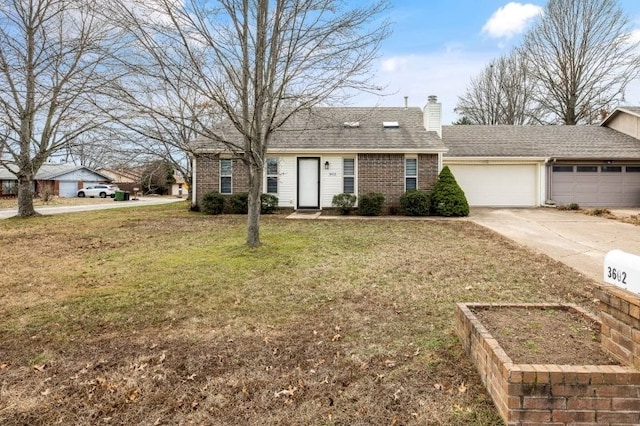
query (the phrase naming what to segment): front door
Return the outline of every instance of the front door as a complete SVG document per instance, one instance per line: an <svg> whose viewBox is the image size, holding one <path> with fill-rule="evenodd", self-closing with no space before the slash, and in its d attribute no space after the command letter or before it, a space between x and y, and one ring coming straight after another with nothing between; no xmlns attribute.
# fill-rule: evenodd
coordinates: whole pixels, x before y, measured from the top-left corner
<svg viewBox="0 0 640 426"><path fill-rule="evenodd" d="M307 157L305 158L298 158L298 182L297 191L298 209L317 209L321 206L319 202L320 196L320 158L316 157Z"/></svg>

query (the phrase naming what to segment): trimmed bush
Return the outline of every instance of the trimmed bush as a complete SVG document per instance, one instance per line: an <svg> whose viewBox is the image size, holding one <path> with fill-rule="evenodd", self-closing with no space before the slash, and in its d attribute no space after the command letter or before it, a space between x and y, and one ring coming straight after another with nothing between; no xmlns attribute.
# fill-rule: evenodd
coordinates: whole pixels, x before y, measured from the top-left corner
<svg viewBox="0 0 640 426"><path fill-rule="evenodd" d="M469 212L469 207L464 193L456 181L447 165L441 171L435 186L431 193L431 211L434 215L447 217L454 216L468 216Z"/></svg>
<svg viewBox="0 0 640 426"><path fill-rule="evenodd" d="M359 214L366 216L376 216L380 215L385 199L384 195L380 193L370 193L359 196L359 205L358 210Z"/></svg>
<svg viewBox="0 0 640 426"><path fill-rule="evenodd" d="M263 193L261 196L261 214L274 214L277 210L279 201L277 196L270 194Z"/></svg>
<svg viewBox="0 0 640 426"><path fill-rule="evenodd" d="M332 203L333 206L339 208L341 215L348 215L353 209L357 199L356 195L348 193L340 193L342 194L337 194L333 196Z"/></svg>
<svg viewBox="0 0 640 426"><path fill-rule="evenodd" d="M409 216L428 216L430 211L430 197L428 193L420 190L408 190L400 198L400 206L402 214Z"/></svg>
<svg viewBox="0 0 640 426"><path fill-rule="evenodd" d="M248 193L237 193L230 196L229 198L231 209L234 214L248 214Z"/></svg>
<svg viewBox="0 0 640 426"><path fill-rule="evenodd" d="M222 214L224 207L224 196L218 192L214 191L204 194L201 205L201 211L207 214L215 215Z"/></svg>

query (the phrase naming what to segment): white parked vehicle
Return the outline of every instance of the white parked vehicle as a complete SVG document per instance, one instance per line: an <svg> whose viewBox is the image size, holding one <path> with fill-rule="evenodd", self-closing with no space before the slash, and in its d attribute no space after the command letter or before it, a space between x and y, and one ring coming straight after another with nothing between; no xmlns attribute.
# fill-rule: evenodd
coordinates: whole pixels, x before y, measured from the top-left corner
<svg viewBox="0 0 640 426"><path fill-rule="evenodd" d="M97 184L83 188L77 191L77 196L82 198L83 197L96 197L105 198L108 196L114 199L115 195L115 192L120 189L115 185L101 184Z"/></svg>

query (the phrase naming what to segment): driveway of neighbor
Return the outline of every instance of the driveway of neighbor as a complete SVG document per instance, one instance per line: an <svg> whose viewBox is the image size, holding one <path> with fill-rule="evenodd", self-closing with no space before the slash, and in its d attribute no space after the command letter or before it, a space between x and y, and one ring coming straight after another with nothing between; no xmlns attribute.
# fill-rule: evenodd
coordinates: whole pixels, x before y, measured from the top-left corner
<svg viewBox="0 0 640 426"><path fill-rule="evenodd" d="M186 199L182 198L170 198L160 197L156 198L152 197L141 197L136 200L118 202L108 203L60 206L52 207L37 207L36 211L43 215L49 215L87 211L120 208L165 204L183 201ZM17 215L17 209L0 209L0 219L6 219Z"/></svg>
<svg viewBox="0 0 640 426"><path fill-rule="evenodd" d="M611 219L589 216L579 212L559 211L549 208L527 209L505 209L473 208L469 217L470 220L532 249L564 263L599 283L603 283L603 266L605 254L615 248L640 256L640 227Z"/></svg>

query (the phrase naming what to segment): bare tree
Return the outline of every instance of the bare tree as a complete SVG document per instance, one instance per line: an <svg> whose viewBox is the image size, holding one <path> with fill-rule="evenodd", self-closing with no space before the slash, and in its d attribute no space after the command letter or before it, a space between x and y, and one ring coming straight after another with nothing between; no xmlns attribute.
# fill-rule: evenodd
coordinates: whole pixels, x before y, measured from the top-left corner
<svg viewBox="0 0 640 426"><path fill-rule="evenodd" d="M379 2L363 6L352 6L337 0L187 0L183 5L171 0L156 0L152 2L120 1L122 14L118 20L131 30L138 47L143 48L157 63L165 79L171 82L179 75L209 103L223 114L224 125L214 127L202 126L203 136L223 146L245 164L249 173L249 203L247 245L259 246L260 197L267 150L274 132L296 113L324 102L345 100L350 90L377 90L371 83L370 67L377 54L379 43L389 34L389 23L377 21L386 4Z"/></svg>
<svg viewBox="0 0 640 426"><path fill-rule="evenodd" d="M629 21L616 0L549 0L542 16L535 26L526 34L522 51L527 60L531 75L537 82L536 100L551 122L559 122L570 125L591 121L601 110L606 110L622 98L626 87L630 81L637 77L639 68L638 43L630 40Z"/></svg>
<svg viewBox="0 0 640 426"><path fill-rule="evenodd" d="M99 75L107 57L102 48L108 40L108 29L101 20L96 18L93 1L84 0L8 0L0 3L0 150L3 154L0 164L16 175L18 180L18 216L31 216L36 214L33 205L33 182L36 173L49 156L63 147L72 146L80 135L103 124L93 113L91 96L100 81Z"/></svg>
<svg viewBox="0 0 640 426"><path fill-rule="evenodd" d="M491 62L477 77L473 78L465 94L459 98L455 111L471 124L482 124L486 125L507 124L515 125L530 124L536 121L535 103L532 98L532 94L534 82L529 76L522 56L515 51L509 55L501 57Z"/></svg>
<svg viewBox="0 0 640 426"><path fill-rule="evenodd" d="M185 70L171 75L165 73L154 57L145 56L139 49L133 49L131 58L122 65L128 68L129 72L116 81L111 82L107 91L117 102L108 104L103 110L118 126L121 140L126 141L120 149L133 157L146 159L145 162L160 160L170 164L176 172L183 176L190 190L192 186L192 173L190 157L192 153L190 143L220 121L220 115L207 99L203 97L199 88L194 90L197 75L191 75L185 80Z"/></svg>

